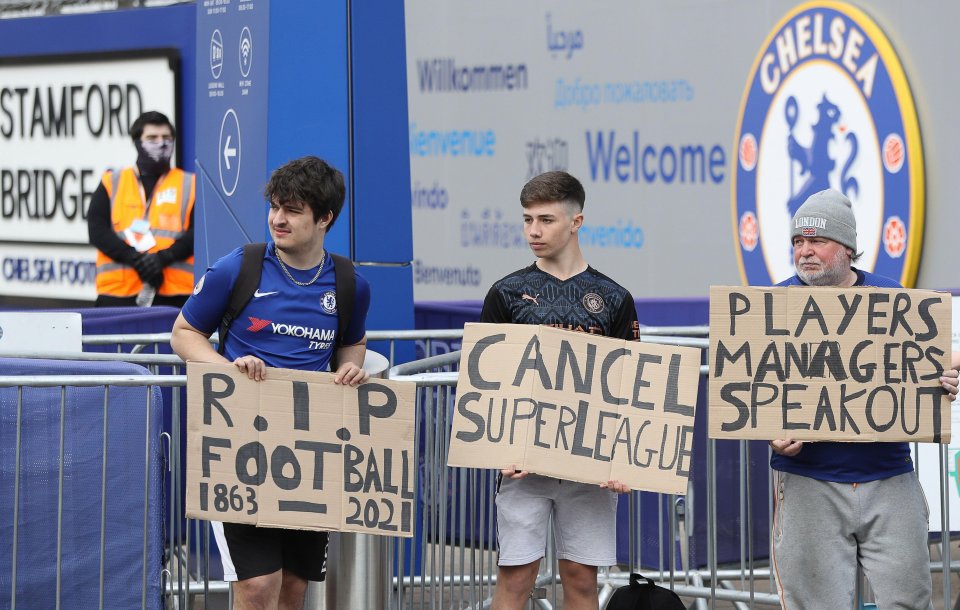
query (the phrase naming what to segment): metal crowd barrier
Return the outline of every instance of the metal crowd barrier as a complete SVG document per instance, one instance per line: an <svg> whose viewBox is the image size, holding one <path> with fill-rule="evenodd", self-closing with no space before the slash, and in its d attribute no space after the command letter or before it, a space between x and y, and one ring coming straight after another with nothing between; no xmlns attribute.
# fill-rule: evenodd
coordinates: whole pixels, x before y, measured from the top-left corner
<svg viewBox="0 0 960 610"><path fill-rule="evenodd" d="M416 445L419 449L418 508L414 539L388 538L385 546L392 575L387 582L390 609L488 608L496 582L495 475L491 470L446 467L459 352L449 347L463 335L461 330L444 331L371 331L370 341L389 341L391 360L398 342L418 341L421 353L430 354L436 343L445 342L442 354L392 366L388 377L416 383L418 403ZM769 548L757 558L753 529L758 514L754 502L764 505L768 524L773 512L771 477L767 476L767 488L756 489L744 464L768 462L769 449L757 456L748 442L707 440L705 510L696 509L698 498L634 492L627 495L627 561L618 567L601 570L599 580L602 609L616 587L627 584L630 570L640 571L689 600L699 610L762 608L780 605L768 561ZM182 449L185 439L181 425L184 366L177 356L158 353L170 341L169 334L83 337L84 344L125 344L132 352L71 354L25 353L17 357L86 361L122 361L136 363L155 371L170 370L171 374L135 376L0 376L0 388L55 387L88 387L159 386L170 389L171 429L162 435L171 490L165 506L153 508L166 511L165 561L163 572L148 577L161 580L165 608L194 608L216 597L229 595L229 585L213 577L218 562L207 522L184 519L183 510ZM717 450L723 443L725 452L735 446L740 466L736 518L739 540L739 557L734 561L718 562L718 496L729 502L728 490L717 490L717 469L729 466L718 462ZM939 447L941 527L939 546L940 561L931 561L931 571L944 576L935 594L944 607L952 607L951 573L960 571L960 563L952 562L950 548L947 447ZM562 599L555 554L551 543L529 605L541 609L560 607ZM644 329L644 340L707 348L706 327ZM18 600L15 586L0 592L0 606L31 607L30 600ZM706 523L706 554L700 556L690 544ZM650 558L649 547L653 547L656 560ZM101 489L100 493L129 491ZM14 561L13 583L18 578Z"/></svg>

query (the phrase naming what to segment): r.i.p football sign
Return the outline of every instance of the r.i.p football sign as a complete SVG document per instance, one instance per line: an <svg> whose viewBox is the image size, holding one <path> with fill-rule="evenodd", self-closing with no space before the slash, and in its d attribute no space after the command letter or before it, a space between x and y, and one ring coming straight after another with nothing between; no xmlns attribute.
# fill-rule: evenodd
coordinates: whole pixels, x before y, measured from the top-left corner
<svg viewBox="0 0 960 610"><path fill-rule="evenodd" d="M415 388L414 384L375 379L355 387L333 384L333 374L267 368L267 379L260 382L250 380L233 365L188 363L188 422L187 515L194 518L298 529L342 530L406 537L412 536L415 492L414 410Z"/></svg>

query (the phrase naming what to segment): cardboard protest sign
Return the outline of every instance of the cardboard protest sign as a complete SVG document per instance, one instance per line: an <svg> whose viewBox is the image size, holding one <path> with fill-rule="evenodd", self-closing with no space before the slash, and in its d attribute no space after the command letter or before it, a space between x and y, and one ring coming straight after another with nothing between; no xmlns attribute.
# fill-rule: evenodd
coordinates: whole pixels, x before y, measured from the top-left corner
<svg viewBox="0 0 960 610"><path fill-rule="evenodd" d="M356 387L333 384L333 374L268 368L266 381L251 381L233 365L190 363L187 368L187 515L194 518L298 529L350 531L406 537L412 536L415 493L415 385L374 378Z"/></svg>
<svg viewBox="0 0 960 610"><path fill-rule="evenodd" d="M709 435L713 438L867 441L921 441L945 443L950 441L949 400L938 379L949 366L951 332L950 295L933 291L858 287L849 288L773 287L716 287L710 291L710 344Z"/></svg>
<svg viewBox="0 0 960 610"><path fill-rule="evenodd" d="M544 326L501 324L468 324L465 329L448 461L449 466L516 468L550 476L589 483L619 480L634 489L685 494L692 460L694 418L698 387L701 350L627 341Z"/></svg>

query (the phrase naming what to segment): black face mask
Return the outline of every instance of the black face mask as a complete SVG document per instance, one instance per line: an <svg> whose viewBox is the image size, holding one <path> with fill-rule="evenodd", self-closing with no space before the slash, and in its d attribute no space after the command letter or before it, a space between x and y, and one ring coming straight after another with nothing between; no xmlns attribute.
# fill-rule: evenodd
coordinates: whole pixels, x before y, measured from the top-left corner
<svg viewBox="0 0 960 610"><path fill-rule="evenodd" d="M159 175L164 173L170 169L170 161L173 151L173 141L160 140L162 141L136 141L135 144L138 154L137 165L141 173L149 175Z"/></svg>

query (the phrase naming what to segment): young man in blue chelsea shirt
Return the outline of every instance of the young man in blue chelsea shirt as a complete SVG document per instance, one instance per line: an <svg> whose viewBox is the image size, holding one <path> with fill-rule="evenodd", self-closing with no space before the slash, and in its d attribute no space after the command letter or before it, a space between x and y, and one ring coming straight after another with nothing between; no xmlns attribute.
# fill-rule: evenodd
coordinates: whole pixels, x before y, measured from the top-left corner
<svg viewBox="0 0 960 610"><path fill-rule="evenodd" d="M790 610L851 608L854 604L856 570L859 562L870 582L880 608L922 610L930 609L932 592L927 541L929 512L914 467L907 442L827 442L805 443L787 438L770 441L773 452L771 467L775 470L774 567L782 606ZM826 190L812 195L797 211L790 225L796 274L779 286L809 286L902 288L898 282L850 266L859 258L855 220L850 200L835 190ZM953 353L954 370L946 371L939 381L951 399L957 395L958 353Z"/></svg>
<svg viewBox="0 0 960 610"><path fill-rule="evenodd" d="M337 337L338 317L334 263L324 248L324 238L344 206L345 188L342 173L314 156L288 162L273 173L264 192L269 204L268 225L272 240L266 245L259 287L231 325L224 344L224 356L215 351L207 339L218 328L227 309L233 287L241 270L242 248L238 248L215 263L199 281L174 325L171 346L186 361L232 363L252 380L264 380L267 366L312 371L326 370L334 355L338 364L335 383L357 385L369 379L362 367L366 345L365 322L370 296L368 283L357 274L353 308L344 337ZM234 580L234 608L302 609L308 580L323 580L325 572L327 533L225 523L214 524L227 580Z"/></svg>

